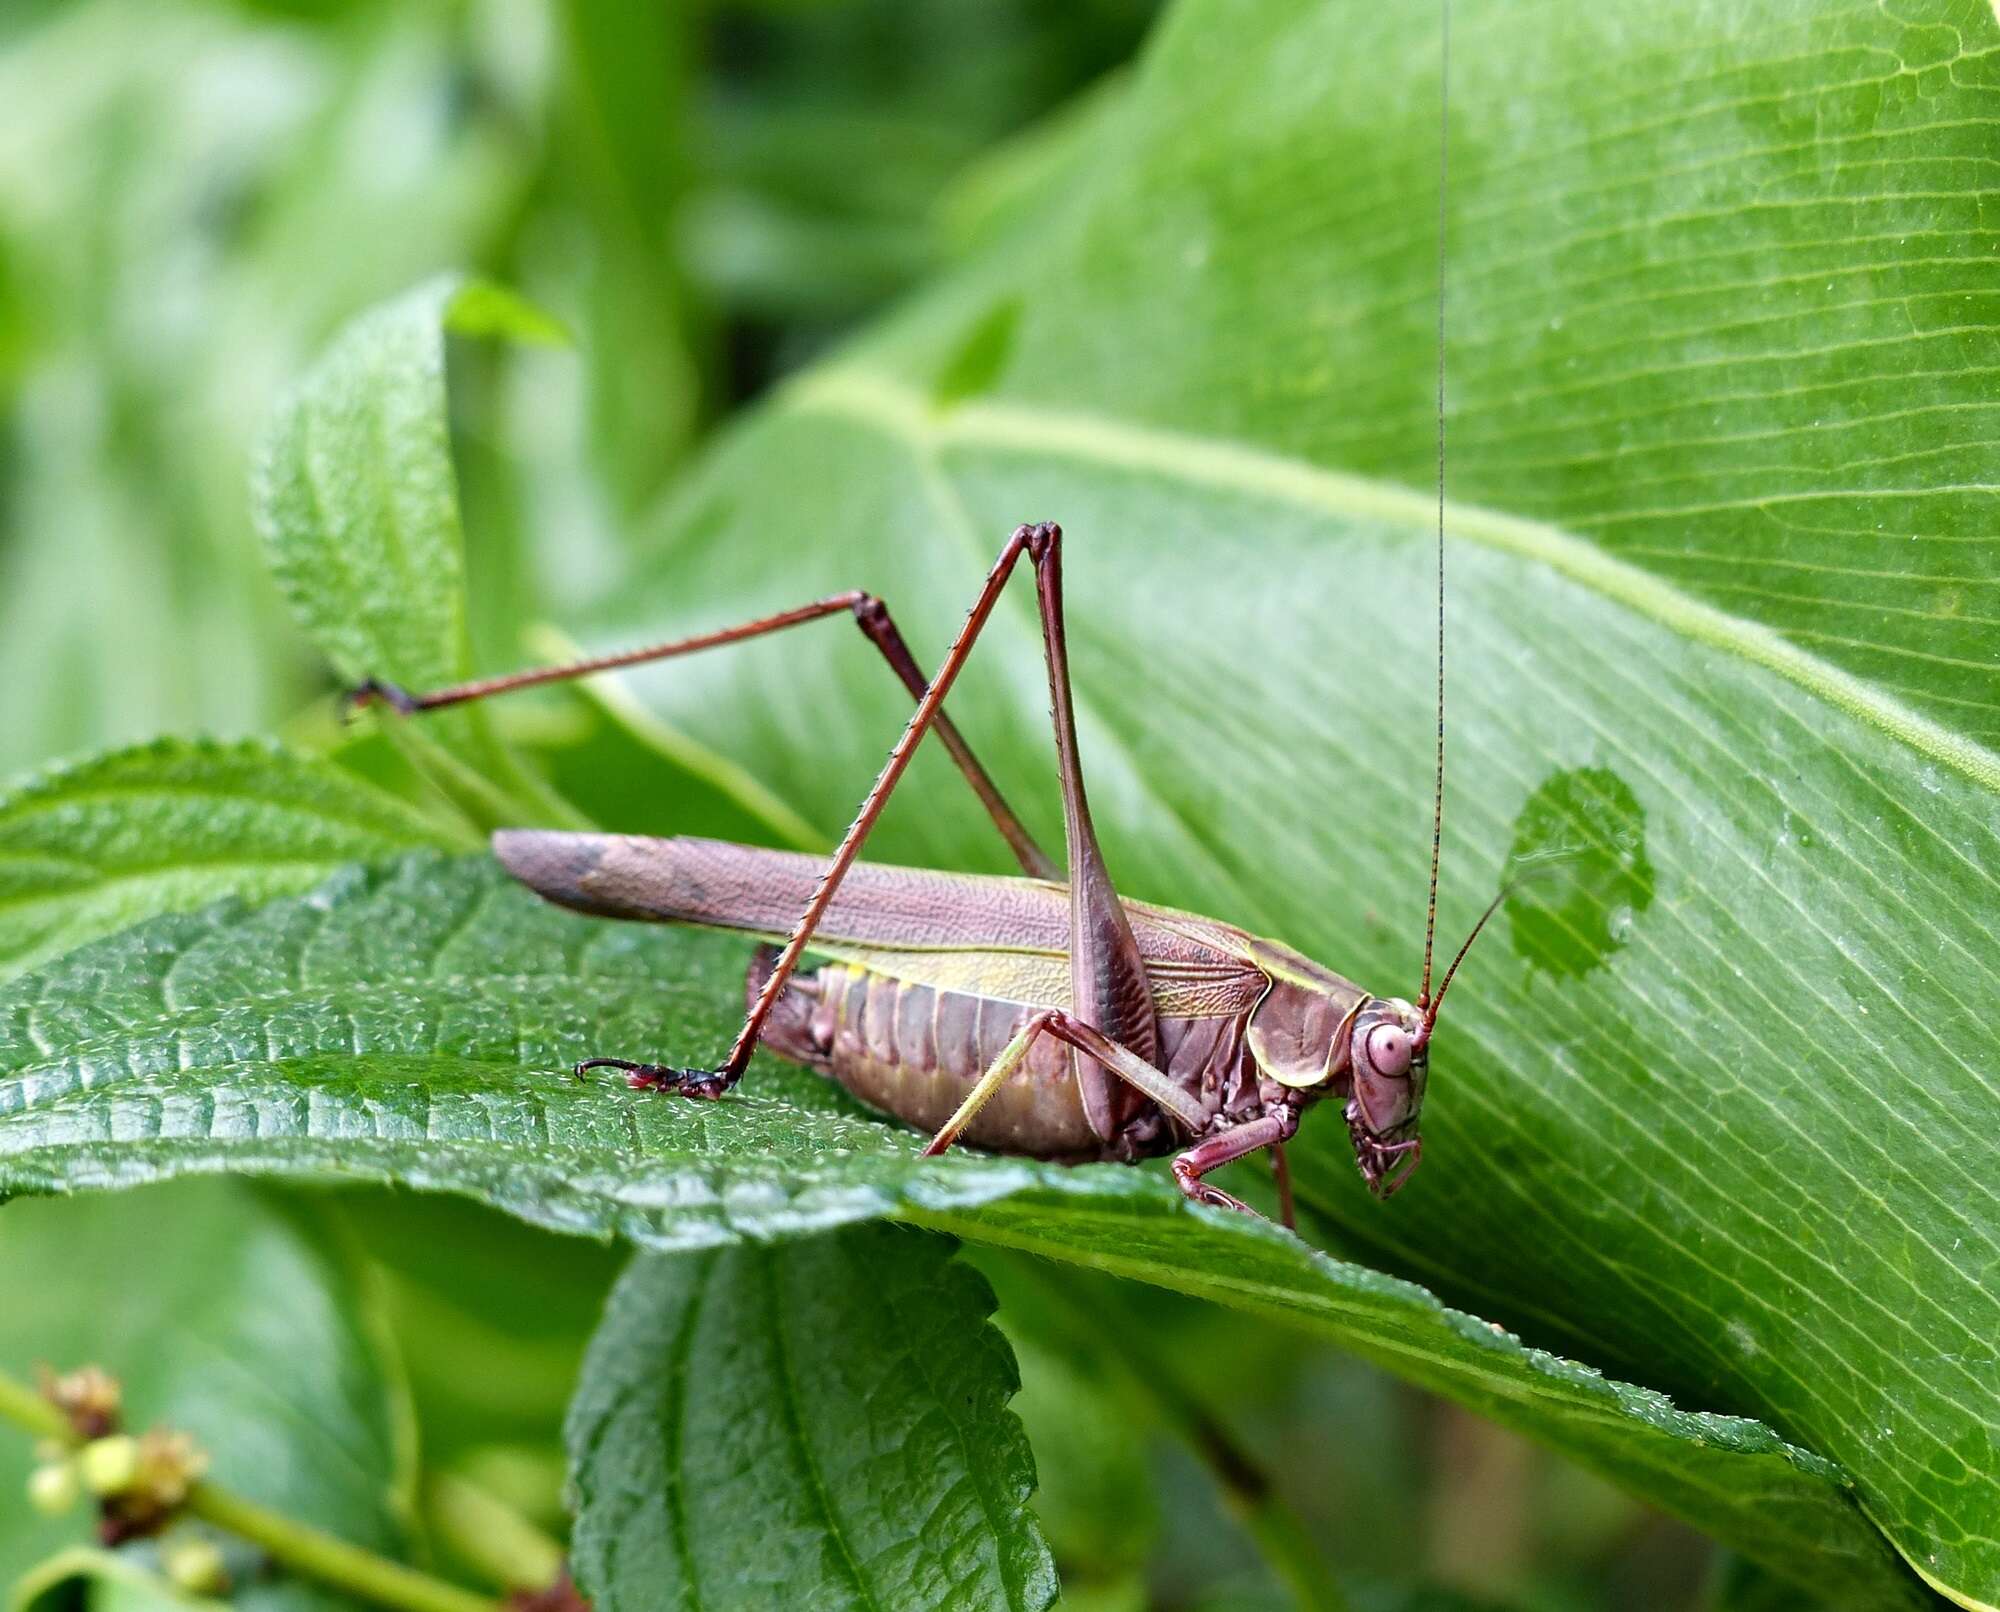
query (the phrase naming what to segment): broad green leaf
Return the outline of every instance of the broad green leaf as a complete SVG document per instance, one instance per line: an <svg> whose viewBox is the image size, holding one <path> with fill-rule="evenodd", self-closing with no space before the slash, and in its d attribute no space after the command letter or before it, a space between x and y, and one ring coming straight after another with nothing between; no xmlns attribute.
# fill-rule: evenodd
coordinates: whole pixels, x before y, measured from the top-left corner
<svg viewBox="0 0 2000 1612"><path fill-rule="evenodd" d="M1504 914L1455 987L1433 1058L1425 1172L1387 1211L1362 1198L1337 1123L1307 1126L1300 1173L1324 1236L1528 1337L1696 1404L1750 1413L1850 1472L1861 1505L1918 1572L1969 1603L2000 1604L2000 1283L2000 1049L1992 936L2000 917L1992 457L1995 326L1985 172L2000 114L2000 21L1981 3L1887 8L1805 0L1743 20L1694 0L1599 5L1544 27L1497 0L1458 5L1448 246L1451 746L1441 942L1454 946L1517 852L1589 843L1602 865ZM1066 522L1071 651L1095 815L1121 888L1271 933L1385 993L1416 994L1430 807L1437 38L1434 8L1189 0L1172 13L1122 107L1034 223L776 400L681 491L645 564L585 627L604 641L739 618L838 587L873 587L933 665L1009 527L1027 517ZM633 679L682 742L732 757L829 835L844 822L906 710L899 689L853 644L806 638ZM1021 585L953 696L953 710L1032 823L1058 825L1028 589ZM936 757L870 842L882 858L997 868L998 843Z"/></svg>
<svg viewBox="0 0 2000 1612"><path fill-rule="evenodd" d="M85 941L158 913L191 910L230 893L251 900L310 888L344 862L387 857L412 848L465 846L468 834L426 818L339 768L262 742L229 743L162 741L44 770L0 798L0 977L9 976Z"/></svg>
<svg viewBox="0 0 2000 1612"><path fill-rule="evenodd" d="M407 1427L362 1296L345 1265L290 1210L244 1183L192 1182L130 1194L10 1204L0 1222L0 1370L29 1381L41 1363L60 1370L95 1362L121 1380L133 1430L159 1425L189 1430L209 1453L215 1480L363 1547L392 1554L403 1548L411 1479ZM12 1584L52 1554L90 1537L86 1512L43 1518L18 1499L34 1460L31 1438L9 1424L0 1429L0 1585ZM230 1548L238 1605L264 1612L305 1612L347 1604L309 1585L262 1574L255 1552Z"/></svg>
<svg viewBox="0 0 2000 1612"><path fill-rule="evenodd" d="M352 321L280 405L257 460L253 501L273 571L305 628L350 686L374 677L420 693L463 679L470 663L464 585L464 541L450 447L445 385L446 333L556 341L561 331L535 309L490 284L441 277ZM560 809L495 735L483 709L465 708L442 713L418 731L397 734L442 785L483 822Z"/></svg>
<svg viewBox="0 0 2000 1612"><path fill-rule="evenodd" d="M350 868L310 895L163 917L87 947L0 990L0 1193L61 1191L222 1170L375 1181L468 1194L542 1226L685 1250L798 1235L884 1214L1183 1290L1297 1324L1553 1444L1848 1607L1915 1605L1908 1580L1856 1510L1841 1470L1749 1420L1681 1411L1663 1397L1525 1346L1499 1327L1446 1308L1419 1287L1319 1253L1261 1221L1188 1207L1159 1172L1107 1166L1069 1168L973 1154L925 1160L920 1137L865 1116L817 1076L761 1062L727 1103L691 1105L566 1073L582 1052L713 1054L733 1030L747 948L730 937L589 921L540 903L484 860L417 857L385 869Z"/></svg>
<svg viewBox="0 0 2000 1612"><path fill-rule="evenodd" d="M1056 1598L1054 1567L1029 1509L1035 1466L1019 1421L1006 1407L1019 1382L1008 1345L988 1321L993 1295L976 1271L954 1261L948 1240L872 1225L810 1240L638 1259L620 1281L592 1347L568 1426L573 1482L579 1499L574 1551L580 1586L604 1612L639 1612L664 1604L720 1608L1044 1608Z"/></svg>

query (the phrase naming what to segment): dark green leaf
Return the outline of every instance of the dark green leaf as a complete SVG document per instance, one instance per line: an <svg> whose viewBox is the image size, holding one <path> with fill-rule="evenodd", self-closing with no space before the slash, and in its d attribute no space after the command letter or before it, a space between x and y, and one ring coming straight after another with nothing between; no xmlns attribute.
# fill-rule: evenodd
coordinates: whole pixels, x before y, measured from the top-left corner
<svg viewBox="0 0 2000 1612"><path fill-rule="evenodd" d="M1523 1346L1500 1328L1445 1308L1419 1288L1318 1254L1261 1221L1189 1208L1159 1173L1109 1166L1070 1168L975 1155L922 1159L921 1138L865 1117L817 1076L761 1063L729 1102L689 1105L566 1074L580 1052L711 1055L734 1029L746 948L729 937L587 921L540 903L484 861L417 858L389 870L348 870L309 896L163 918L86 948L0 992L0 1191L49 1191L224 1169L374 1180L466 1193L542 1225L685 1249L805 1233L884 1213L1175 1288L1299 1324L1601 1468L1673 1511L1854 1607L1907 1604L1906 1581L1854 1508L1839 1470L1750 1421L1680 1412L1663 1398Z"/></svg>
<svg viewBox="0 0 2000 1612"><path fill-rule="evenodd" d="M195 908L230 893L252 900L309 888L344 862L385 857L420 846L465 846L470 836L423 817L339 768L262 742L232 744L163 741L44 771L0 799L0 978L142 918Z"/></svg>
<svg viewBox="0 0 2000 1612"><path fill-rule="evenodd" d="M190 1431L210 1454L215 1480L366 1548L395 1554L402 1548L412 1483L403 1413L373 1343L364 1302L345 1267L292 1214L243 1183L193 1182L134 1194L9 1205L0 1239L0 1369L31 1380L39 1363L63 1370L94 1362L122 1380L128 1421L135 1431L161 1424ZM30 1441L15 1428L0 1427L0 1582L11 1582L61 1547L89 1537L85 1514L41 1518L18 1499L32 1464ZM245 1584L237 1604L270 1612L346 1604L296 1581L258 1582L256 1558L247 1552L231 1564Z"/></svg>
<svg viewBox="0 0 2000 1612"><path fill-rule="evenodd" d="M603 1612L638 1612L665 1604L713 1609L783 1606L1042 1609L1056 1598L1055 1573L1028 1506L1035 1475L1026 1440L1007 1404L1019 1383L1007 1344L987 1322L993 1296L976 1272L953 1261L948 1240L875 1225L812 1240L637 1260L618 1285L591 1351L568 1431L579 1506L574 1553L581 1586Z"/></svg>

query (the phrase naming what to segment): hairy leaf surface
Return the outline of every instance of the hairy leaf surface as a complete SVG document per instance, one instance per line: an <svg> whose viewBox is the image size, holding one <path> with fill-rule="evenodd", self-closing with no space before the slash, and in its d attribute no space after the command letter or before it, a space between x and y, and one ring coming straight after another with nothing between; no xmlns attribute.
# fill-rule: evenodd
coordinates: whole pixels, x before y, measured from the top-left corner
<svg viewBox="0 0 2000 1612"><path fill-rule="evenodd" d="M537 310L491 285L442 276L353 320L280 404L260 448L252 497L270 564L295 613L351 688L373 679L421 693L461 679L470 660L464 584L464 543L445 394L446 334L510 336L521 340L559 340L560 331ZM442 712L418 731L398 731L396 742L478 821L560 809L495 733L483 708Z"/></svg>
<svg viewBox="0 0 2000 1612"><path fill-rule="evenodd" d="M165 740L42 771L0 799L0 978L141 918L198 907L227 894L251 899L308 889L344 862L384 858L415 847L466 845L468 836L422 816L336 766L262 742L230 744Z"/></svg>
<svg viewBox="0 0 2000 1612"><path fill-rule="evenodd" d="M1070 1168L975 1155L922 1159L920 1137L867 1116L819 1077L762 1061L726 1103L686 1104L567 1074L580 1052L718 1051L740 999L745 946L726 936L588 921L540 903L485 860L418 857L384 870L348 869L310 895L164 917L82 949L0 991L0 1191L59 1191L223 1170L386 1182L464 1193L543 1226L688 1251L789 1237L887 1215L1165 1285L1295 1322L1593 1464L1764 1561L1854 1607L1910 1603L1909 1582L1854 1508L1840 1469L1745 1419L1681 1412L1663 1398L1529 1348L1496 1326L1447 1309L1419 1287L1315 1252L1278 1230L1231 1213L1191 1210L1159 1172L1114 1166Z"/></svg>

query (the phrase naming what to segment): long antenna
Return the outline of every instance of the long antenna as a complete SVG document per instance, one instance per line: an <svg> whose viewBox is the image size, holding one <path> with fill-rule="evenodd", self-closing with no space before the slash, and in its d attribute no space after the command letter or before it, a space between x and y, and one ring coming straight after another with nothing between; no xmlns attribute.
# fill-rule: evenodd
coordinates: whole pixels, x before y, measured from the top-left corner
<svg viewBox="0 0 2000 1612"><path fill-rule="evenodd" d="M1439 187L1437 234L1436 425L1437 477L1437 715L1433 831L1422 980L1417 1005L1421 1010L1430 1008L1445 786L1445 532L1446 510L1446 265L1448 209L1450 0L1440 0Z"/></svg>

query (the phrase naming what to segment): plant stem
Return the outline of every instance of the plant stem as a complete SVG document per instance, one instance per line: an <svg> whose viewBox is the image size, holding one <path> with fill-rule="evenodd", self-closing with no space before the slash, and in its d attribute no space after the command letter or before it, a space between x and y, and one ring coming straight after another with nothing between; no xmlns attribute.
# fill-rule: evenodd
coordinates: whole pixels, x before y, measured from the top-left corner
<svg viewBox="0 0 2000 1612"><path fill-rule="evenodd" d="M0 1373L0 1417L15 1423L39 1439L61 1440L66 1443L76 1443L75 1437L63 1415L39 1393L5 1373Z"/></svg>
<svg viewBox="0 0 2000 1612"><path fill-rule="evenodd" d="M206 1481L196 1486L187 1499L187 1512L259 1546L273 1560L306 1577L399 1612L494 1612L494 1601L355 1546L311 1526L268 1509Z"/></svg>
<svg viewBox="0 0 2000 1612"><path fill-rule="evenodd" d="M399 1612L497 1612L493 1600L352 1545L314 1527L261 1506L213 1483L201 1482L189 1494L186 1511L259 1547L275 1562L303 1576ZM0 1420L12 1422L38 1438L54 1439L73 1446L80 1442L64 1417L37 1392L0 1370Z"/></svg>
<svg viewBox="0 0 2000 1612"><path fill-rule="evenodd" d="M485 1489L463 1477L446 1472L433 1478L426 1489L427 1510L433 1529L469 1567L504 1590L534 1590L550 1585L562 1570L565 1556L561 1545L513 1507Z"/></svg>

